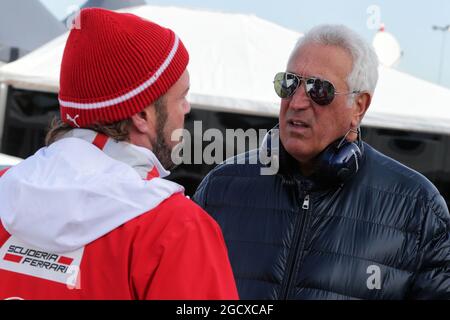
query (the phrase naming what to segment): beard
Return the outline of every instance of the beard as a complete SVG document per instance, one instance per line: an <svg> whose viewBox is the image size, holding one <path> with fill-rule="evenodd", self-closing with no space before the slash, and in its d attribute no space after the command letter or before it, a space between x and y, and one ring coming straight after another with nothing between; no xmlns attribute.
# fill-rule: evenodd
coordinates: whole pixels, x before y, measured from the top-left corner
<svg viewBox="0 0 450 320"><path fill-rule="evenodd" d="M172 150L168 144L167 143L165 137L158 134L158 135L155 142L154 140L153 147L153 151L155 155L158 159L164 168L169 171L174 169L176 166L172 160L171 156L172 154Z"/></svg>
<svg viewBox="0 0 450 320"><path fill-rule="evenodd" d="M164 99L160 99L155 102L156 114L156 139L151 139L151 143L153 148L153 152L158 159L162 165L166 170L173 170L176 166L172 160L172 148L166 140L165 135L165 129L168 117L167 106L163 100Z"/></svg>

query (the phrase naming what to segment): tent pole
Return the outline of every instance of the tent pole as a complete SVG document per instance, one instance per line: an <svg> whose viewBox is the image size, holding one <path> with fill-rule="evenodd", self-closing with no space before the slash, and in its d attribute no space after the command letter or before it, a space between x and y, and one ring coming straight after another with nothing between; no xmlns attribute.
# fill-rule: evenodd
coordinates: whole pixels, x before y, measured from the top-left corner
<svg viewBox="0 0 450 320"><path fill-rule="evenodd" d="M7 97L8 87L5 83L1 82L0 83L0 149L1 151L2 142L2 138L3 134L6 109Z"/></svg>

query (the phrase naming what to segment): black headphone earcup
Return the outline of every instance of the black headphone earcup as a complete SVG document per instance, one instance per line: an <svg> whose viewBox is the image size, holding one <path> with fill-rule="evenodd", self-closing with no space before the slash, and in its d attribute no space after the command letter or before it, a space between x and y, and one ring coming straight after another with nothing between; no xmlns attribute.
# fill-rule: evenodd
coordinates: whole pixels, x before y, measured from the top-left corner
<svg viewBox="0 0 450 320"><path fill-rule="evenodd" d="M316 174L323 180L329 180L330 182L334 181L343 183L355 174L359 169L362 153L357 143L345 141L338 149L339 142L337 141L326 148L318 157L316 163Z"/></svg>

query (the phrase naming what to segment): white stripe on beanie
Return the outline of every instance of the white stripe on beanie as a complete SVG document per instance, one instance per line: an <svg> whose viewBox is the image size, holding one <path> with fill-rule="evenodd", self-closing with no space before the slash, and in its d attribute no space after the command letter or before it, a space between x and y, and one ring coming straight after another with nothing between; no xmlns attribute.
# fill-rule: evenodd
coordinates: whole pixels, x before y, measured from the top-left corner
<svg viewBox="0 0 450 320"><path fill-rule="evenodd" d="M97 109L114 105L118 104L131 99L132 98L148 88L158 80L165 70L170 64L174 57L178 49L179 45L179 38L175 33L175 39L174 44L169 54L165 60L155 73L147 80L136 88L116 98L100 102L90 103L83 103L61 100L63 99L59 99L59 102L62 107L67 107L81 109Z"/></svg>

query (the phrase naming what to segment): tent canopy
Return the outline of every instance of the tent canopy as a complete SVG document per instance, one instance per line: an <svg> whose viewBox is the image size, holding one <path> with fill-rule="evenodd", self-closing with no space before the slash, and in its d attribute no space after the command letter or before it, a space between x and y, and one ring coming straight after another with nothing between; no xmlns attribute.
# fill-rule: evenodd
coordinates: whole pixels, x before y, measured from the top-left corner
<svg viewBox="0 0 450 320"><path fill-rule="evenodd" d="M16 157L12 156L1 153L0 154L0 171L3 167L12 166L17 164L23 159Z"/></svg>
<svg viewBox="0 0 450 320"><path fill-rule="evenodd" d="M184 42L190 54L190 62L188 67L191 77L191 87L190 100L194 107L222 111L270 116L277 116L279 111L279 99L274 92L272 80L275 73L284 70L290 53L301 34L287 29L252 15L236 14L186 9L174 7L160 7L147 5L120 10L132 13L161 24L174 30ZM369 126L450 134L450 90L427 82L390 68L380 67L380 79L370 108L362 123ZM58 91L60 64L64 47L67 37L66 33L19 60L0 68L0 80L17 88L54 92Z"/></svg>

